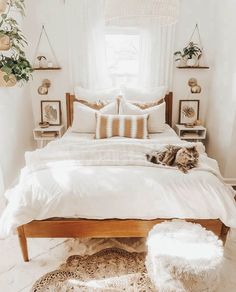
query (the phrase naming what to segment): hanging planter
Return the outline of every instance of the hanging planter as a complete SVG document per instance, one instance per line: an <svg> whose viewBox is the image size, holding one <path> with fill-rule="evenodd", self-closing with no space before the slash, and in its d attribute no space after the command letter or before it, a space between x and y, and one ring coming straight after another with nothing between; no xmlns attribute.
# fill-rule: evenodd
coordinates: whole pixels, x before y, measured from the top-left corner
<svg viewBox="0 0 236 292"><path fill-rule="evenodd" d="M0 86L6 87L13 86L18 82L28 82L31 76L31 74L33 70L28 60L23 56L15 57L11 57L1 56L0 63L0 68L1 76Z"/></svg>
<svg viewBox="0 0 236 292"><path fill-rule="evenodd" d="M206 61L204 57L205 57L204 50L202 45L200 33L199 29L198 24L196 24L192 34L188 43L186 47L184 47L182 51L176 51L174 54L175 60L178 68L182 69L183 68L193 68L208 69L209 67L205 65ZM194 39L194 37L197 32L197 38L195 37ZM194 41L192 40L195 39Z"/></svg>
<svg viewBox="0 0 236 292"><path fill-rule="evenodd" d="M4 13L6 11L7 5L7 0L0 0L0 14Z"/></svg>
<svg viewBox="0 0 236 292"><path fill-rule="evenodd" d="M0 87L12 87L16 85L17 81L14 75L12 74L8 75L4 72L1 69L0 71ZM6 80L7 78L7 82Z"/></svg>
<svg viewBox="0 0 236 292"><path fill-rule="evenodd" d="M9 36L5 35L1 36L0 34L0 51L6 51L10 50L11 46L11 41Z"/></svg>
<svg viewBox="0 0 236 292"><path fill-rule="evenodd" d="M9 0L5 2L9 7L8 12L0 15L1 20L0 23L0 51L6 51L10 49L11 54L6 55L0 55L0 87L10 87L15 85L19 82L21 83L29 81L32 72L32 68L29 62L26 58L23 49L25 45L27 45L26 39L22 33L16 20L9 16L9 12L10 12L12 8L17 8L24 15L24 0ZM2 2L4 0L0 0L0 5Z"/></svg>

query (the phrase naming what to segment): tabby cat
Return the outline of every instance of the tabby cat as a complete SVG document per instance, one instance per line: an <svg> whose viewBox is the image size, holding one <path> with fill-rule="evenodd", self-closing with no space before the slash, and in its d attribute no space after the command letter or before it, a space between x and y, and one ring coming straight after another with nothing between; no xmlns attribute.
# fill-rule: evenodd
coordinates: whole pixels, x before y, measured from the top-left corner
<svg viewBox="0 0 236 292"><path fill-rule="evenodd" d="M187 148L188 147L181 147L170 145L159 151L153 151L150 153L146 155L148 161L152 162L152 163L170 166L177 166L179 170L180 170L185 173L187 173L189 169L191 169L197 166L198 162L199 154L195 146Z"/></svg>

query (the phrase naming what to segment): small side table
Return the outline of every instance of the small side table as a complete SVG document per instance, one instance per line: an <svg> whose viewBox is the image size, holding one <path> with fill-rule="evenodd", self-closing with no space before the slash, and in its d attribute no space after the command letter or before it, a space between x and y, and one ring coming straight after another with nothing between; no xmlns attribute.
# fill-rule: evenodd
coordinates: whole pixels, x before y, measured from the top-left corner
<svg viewBox="0 0 236 292"><path fill-rule="evenodd" d="M178 136L179 136L181 140L196 141L196 142L199 141L203 142L206 138L206 135L207 131L205 127L201 126L186 127L185 125L176 124L176 132Z"/></svg>
<svg viewBox="0 0 236 292"><path fill-rule="evenodd" d="M42 148L49 142L62 137L64 133L64 125L60 125L62 126L50 126L47 128L36 127L33 131L34 139L34 140L38 142L40 148Z"/></svg>

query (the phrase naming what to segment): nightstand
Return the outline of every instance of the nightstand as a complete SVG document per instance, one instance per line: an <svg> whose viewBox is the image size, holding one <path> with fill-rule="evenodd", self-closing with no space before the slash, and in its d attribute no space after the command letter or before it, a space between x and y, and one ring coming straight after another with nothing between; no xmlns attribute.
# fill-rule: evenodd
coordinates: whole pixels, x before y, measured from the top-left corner
<svg viewBox="0 0 236 292"><path fill-rule="evenodd" d="M39 143L39 147L41 148L43 147L49 142L62 137L64 133L64 126L62 125L60 126L50 126L47 128L36 127L33 131L34 139L36 141Z"/></svg>
<svg viewBox="0 0 236 292"><path fill-rule="evenodd" d="M181 140L195 141L199 141L203 142L206 138L206 133L207 131L205 127L201 126L186 127L185 125L176 124L176 132L178 136L179 136Z"/></svg>

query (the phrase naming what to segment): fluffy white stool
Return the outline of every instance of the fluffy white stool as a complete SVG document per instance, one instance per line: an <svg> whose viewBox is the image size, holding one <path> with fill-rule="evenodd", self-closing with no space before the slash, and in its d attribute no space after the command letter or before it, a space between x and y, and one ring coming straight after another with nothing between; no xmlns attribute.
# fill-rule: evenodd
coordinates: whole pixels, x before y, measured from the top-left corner
<svg viewBox="0 0 236 292"><path fill-rule="evenodd" d="M223 256L223 248L222 243L213 232L207 230L198 224L189 223L184 221L176 221L164 222L155 226L149 233L147 241L148 251L146 261L146 265L149 276L159 292L181 292L186 291L190 292L215 291L219 283L219 277Z"/></svg>

